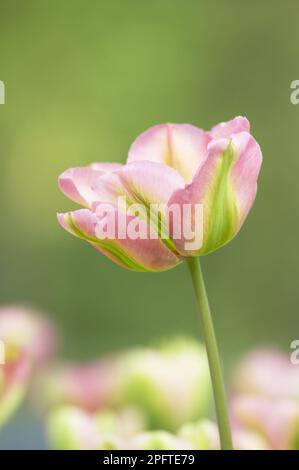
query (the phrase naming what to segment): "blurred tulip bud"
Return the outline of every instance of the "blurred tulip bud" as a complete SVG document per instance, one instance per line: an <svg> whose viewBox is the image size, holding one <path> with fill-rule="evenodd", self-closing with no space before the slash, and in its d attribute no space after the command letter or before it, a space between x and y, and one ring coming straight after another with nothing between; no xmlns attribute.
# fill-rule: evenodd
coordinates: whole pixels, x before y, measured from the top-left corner
<svg viewBox="0 0 299 470"><path fill-rule="evenodd" d="M126 449L128 445L127 440L137 433L141 432L143 428L142 416L138 414L138 410L126 409L116 412L111 410L107 410L94 414L73 406L62 406L54 409L50 412L47 423L49 441L52 448L63 450L87 450L91 449L106 450Z"/></svg>
<svg viewBox="0 0 299 470"><path fill-rule="evenodd" d="M43 370L36 381L35 390L36 399L42 409L47 409L59 405L72 405L77 406L91 412L110 406L114 403L120 379L120 367L118 359L108 358L101 361L87 364L63 363L50 366Z"/></svg>
<svg viewBox="0 0 299 470"><path fill-rule="evenodd" d="M233 431L233 439L234 449L239 450L270 450L269 442L261 435L253 430L251 431L244 428L234 428Z"/></svg>
<svg viewBox="0 0 299 470"><path fill-rule="evenodd" d="M136 436L129 442L129 446L128 448L136 450L186 450L191 449L191 446L180 438L165 431L149 431Z"/></svg>
<svg viewBox="0 0 299 470"><path fill-rule="evenodd" d="M36 364L46 360L52 355L56 348L56 334L53 327L45 317L34 310L19 306L8 306L0 308L0 339L5 342L10 342L26 350L31 358Z"/></svg>
<svg viewBox="0 0 299 470"><path fill-rule="evenodd" d="M171 431L176 431L178 427L187 421L193 421L203 416L207 410L210 394L210 384L209 373L205 349L197 342L180 340L167 343L159 349L142 349L131 352L124 358L125 362L122 387L118 390L120 403L138 406L146 412L148 416L150 427L154 429L163 429Z"/></svg>
<svg viewBox="0 0 299 470"><path fill-rule="evenodd" d="M179 430L178 435L180 437L191 445L192 449L201 450L210 450L219 449L220 447L218 431L216 424L213 422L205 419L200 421L196 423L192 423L186 424Z"/></svg>
<svg viewBox="0 0 299 470"><path fill-rule="evenodd" d="M260 435L269 445L272 449L281 450L288 450L295 449L299 450L299 403L293 400L272 398L259 396L250 396L243 395L234 398L232 402L232 409L235 420L245 429L254 431Z"/></svg>
<svg viewBox="0 0 299 470"><path fill-rule="evenodd" d="M0 364L0 426L2 426L18 407L23 399L26 389L31 367L28 355L24 350L13 344L6 342L4 352L4 364Z"/></svg>
<svg viewBox="0 0 299 470"><path fill-rule="evenodd" d="M125 408L115 411L105 409L95 414L95 419L99 427L106 436L113 436L117 435L124 439L131 437L136 434L139 433L145 429L147 425L144 415L141 410L135 408L129 407Z"/></svg>
<svg viewBox="0 0 299 470"><path fill-rule="evenodd" d="M69 406L55 409L49 414L47 425L47 432L49 441L52 448L59 450L96 450L100 439L100 435L96 424L92 417L86 412L78 408Z"/></svg>
<svg viewBox="0 0 299 470"><path fill-rule="evenodd" d="M299 399L299 375L298 368L292 364L289 357L281 352L269 349L261 349L248 354L241 362L236 371L233 382L234 384L233 388L235 392L240 393L263 395L274 398L290 398Z"/></svg>
<svg viewBox="0 0 299 470"><path fill-rule="evenodd" d="M178 432L178 436L191 445L193 450L220 450L220 444L217 426L214 422L207 420L201 420L201 421L184 425ZM234 449L239 450L264 450L269 448L266 440L259 434L252 431L233 426L232 430Z"/></svg>

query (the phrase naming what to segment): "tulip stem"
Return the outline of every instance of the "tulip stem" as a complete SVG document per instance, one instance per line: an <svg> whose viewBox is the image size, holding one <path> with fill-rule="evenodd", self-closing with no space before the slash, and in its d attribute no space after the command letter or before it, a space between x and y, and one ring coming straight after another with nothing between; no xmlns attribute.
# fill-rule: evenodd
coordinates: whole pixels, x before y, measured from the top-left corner
<svg viewBox="0 0 299 470"><path fill-rule="evenodd" d="M231 433L230 429L228 409L225 390L224 382L222 374L220 360L213 322L203 276L200 264L197 258L190 258L188 264L193 283L200 316L207 353L213 390L221 447L222 450L233 450Z"/></svg>

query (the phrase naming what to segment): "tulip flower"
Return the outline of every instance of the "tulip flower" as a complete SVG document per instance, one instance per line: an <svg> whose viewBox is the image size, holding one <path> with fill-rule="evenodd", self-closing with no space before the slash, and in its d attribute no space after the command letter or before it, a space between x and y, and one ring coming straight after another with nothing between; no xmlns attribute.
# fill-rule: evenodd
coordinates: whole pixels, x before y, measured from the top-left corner
<svg viewBox="0 0 299 470"><path fill-rule="evenodd" d="M64 172L59 178L60 189L71 199L85 208L58 215L59 222L67 231L85 240L121 266L138 271L162 271L173 267L188 257L203 255L214 251L228 242L237 234L247 216L256 195L257 180L262 158L259 146L249 132L249 124L246 118L239 117L227 123L223 123L206 132L191 125L168 124L155 126L137 138L131 147L126 165L108 164L93 164L87 167L72 168ZM169 226L169 237L162 238L163 230L151 223L153 218L148 217L150 205L165 204L169 210L174 203L180 210L181 216L184 204L193 208L200 203L203 207L203 241L201 246L193 250L186 249L187 240L184 236L184 224L194 222L194 211L184 218L178 216ZM115 224L123 223L124 234L115 229L114 237L104 236L98 211L99 206L105 208L109 215L115 217ZM135 217L130 210L131 205L142 203L145 208L145 218ZM126 229L133 225L139 227L139 233L145 233L146 237L129 238ZM122 210L116 202L122 196L127 204L125 213L119 214ZM165 215L160 225L167 225ZM173 214L168 213L169 218L173 219ZM176 238L174 231L180 232Z"/></svg>
<svg viewBox="0 0 299 470"><path fill-rule="evenodd" d="M257 180L262 160L260 147L250 133L248 120L243 117L237 117L231 121L217 125L208 132L191 125L169 124L155 126L138 137L130 148L127 163L123 165L96 163L86 167L78 167L67 170L59 178L60 189L71 199L84 208L58 215L59 224L70 233L86 241L120 266L136 271L164 271L174 267L183 261L187 261L200 311L210 368L222 448L228 449L232 447L225 393L217 345L202 274L197 257L208 254L227 244L240 230L253 204L257 190Z"/></svg>
<svg viewBox="0 0 299 470"><path fill-rule="evenodd" d="M99 431L93 419L86 411L73 407L63 407L54 410L48 417L47 430L48 439L52 448L59 450L96 450L100 439Z"/></svg>
<svg viewBox="0 0 299 470"><path fill-rule="evenodd" d="M265 441L269 443L270 448L274 450L299 450L299 403L293 400L282 398L280 399L260 396L244 395L234 397L232 404L232 411L237 422L248 430L256 431Z"/></svg>
<svg viewBox="0 0 299 470"><path fill-rule="evenodd" d="M149 426L153 429L162 429L173 432L186 421L196 420L207 414L210 401L209 397L211 392L210 386L208 365L204 348L199 344L190 340L174 340L165 343L159 348L142 348L128 353L124 356L123 369L123 377L120 382L119 395L120 404L130 404L140 408L146 413L149 422Z"/></svg>
<svg viewBox="0 0 299 470"><path fill-rule="evenodd" d="M140 450L191 450L192 448L190 444L179 437L172 434L168 432L159 430L161 431L150 431L139 434L129 441L128 446L129 449Z"/></svg>
<svg viewBox="0 0 299 470"><path fill-rule="evenodd" d="M248 354L242 359L234 375L233 387L234 397L232 401L232 411L237 421L248 429L254 429L265 439L269 442L270 447L274 449L298 449L299 437L299 376L297 367L291 363L289 356L273 349L259 349Z"/></svg>
<svg viewBox="0 0 299 470"><path fill-rule="evenodd" d="M193 450L217 450L220 448L220 444L216 426L214 422L205 419L195 423L185 424L178 432L178 436L183 440L191 445ZM233 426L232 432L234 447L239 450L265 450L269 449L268 442L258 433L239 426Z"/></svg>
<svg viewBox="0 0 299 470"><path fill-rule="evenodd" d="M25 349L34 363L41 363L48 359L54 352L56 348L56 333L53 327L47 319L41 314L27 307L13 306L5 306L0 309L0 338L4 343L8 341L20 347Z"/></svg>
<svg viewBox="0 0 299 470"><path fill-rule="evenodd" d="M52 448L60 450L111 450L124 449L128 448L128 443L131 438L142 431L142 419L139 420L138 411L133 409L124 409L117 412L107 410L97 413L90 413L77 407L71 406L60 406L52 410L48 416L47 425L47 432L49 441Z"/></svg>
<svg viewBox="0 0 299 470"><path fill-rule="evenodd" d="M25 394L31 370L30 360L26 351L11 343L6 342L5 347L4 364L0 364L0 427L2 426L19 406Z"/></svg>
<svg viewBox="0 0 299 470"><path fill-rule="evenodd" d="M298 368L291 363L289 356L278 351L270 349L261 349L252 352L245 356L238 366L234 376L234 384L233 388L235 393L267 397L281 399L290 399L299 400L299 373Z"/></svg>
<svg viewBox="0 0 299 470"><path fill-rule="evenodd" d="M209 420L205 419L194 423L189 423L185 424L180 428L177 435L187 442L192 446L192 449L203 450L214 450L219 449L220 444L216 424Z"/></svg>
<svg viewBox="0 0 299 470"><path fill-rule="evenodd" d="M72 405L83 409L89 412L94 412L100 409L114 405L120 384L121 377L123 373L123 365L118 357L113 357L100 360L85 364L69 363L57 363L51 364L40 372L37 378L34 388L36 399L41 408L45 410L62 405Z"/></svg>
<svg viewBox="0 0 299 470"><path fill-rule="evenodd" d="M53 328L45 318L32 310L21 306L5 306L0 308L0 344L3 345L3 364L0 364L0 425L2 425L20 404L27 390L29 384L29 380L36 366L47 360L54 351L56 342L56 337Z"/></svg>

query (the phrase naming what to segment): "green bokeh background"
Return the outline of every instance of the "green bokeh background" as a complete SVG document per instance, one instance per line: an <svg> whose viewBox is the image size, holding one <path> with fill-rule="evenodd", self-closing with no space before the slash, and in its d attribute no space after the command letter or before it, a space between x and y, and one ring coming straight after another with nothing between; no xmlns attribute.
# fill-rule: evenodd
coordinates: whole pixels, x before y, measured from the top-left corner
<svg viewBox="0 0 299 470"><path fill-rule="evenodd" d="M129 145L139 133L159 122L188 122L206 128L240 114L250 118L253 133L263 149L264 161L256 203L242 231L230 245L202 260L224 363L229 366L242 352L259 344L273 344L288 350L291 340L299 336L298 303L298 177L299 171L298 142L299 108L290 103L290 82L299 78L298 47L299 38L298 23L299 4L294 1L276 2L272 1L120 0L103 1L89 0L0 0L0 78L6 84L6 104L0 107L0 152L1 230L0 303L26 302L46 311L62 332L62 355L69 358L88 359L106 351L148 343L177 333L197 337L199 330L193 294L185 265L163 274L138 274L121 269L99 254L88 245L64 232L56 222L56 212L76 207L58 191L57 176L68 167L85 165L93 161L125 161Z"/></svg>

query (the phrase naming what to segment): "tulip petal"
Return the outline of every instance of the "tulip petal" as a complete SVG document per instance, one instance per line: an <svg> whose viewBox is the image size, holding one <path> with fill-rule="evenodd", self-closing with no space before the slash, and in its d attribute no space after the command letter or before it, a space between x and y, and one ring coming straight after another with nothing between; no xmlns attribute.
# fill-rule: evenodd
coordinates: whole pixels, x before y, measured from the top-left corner
<svg viewBox="0 0 299 470"><path fill-rule="evenodd" d="M47 434L52 448L56 450L96 450L98 442L100 438L100 433L94 419L90 414L79 408L72 406L65 405L54 409L49 413L47 424Z"/></svg>
<svg viewBox="0 0 299 470"><path fill-rule="evenodd" d="M233 414L238 421L247 428L257 431L265 438L269 441L274 450L290 450L298 448L299 420L299 405L295 400L277 399L272 399L269 397L257 397L249 395L241 395L234 398L232 405Z"/></svg>
<svg viewBox="0 0 299 470"><path fill-rule="evenodd" d="M183 177L186 182L190 182L198 168L203 162L206 156L207 146L211 138L208 133L194 126L187 124L162 124L153 127L141 134L133 143L129 151L128 162L140 160L148 160L163 163L176 169Z"/></svg>
<svg viewBox="0 0 299 470"><path fill-rule="evenodd" d="M188 255L203 255L214 251L224 245L234 237L241 227L253 203L256 193L258 175L262 160L262 155L259 146L252 136L245 131L238 134L233 134L230 139L221 139L212 141L208 147L208 156L205 162L196 174L191 184L183 190L178 190L170 200L170 204L178 203L182 205L188 203L192 205L203 204L203 244L199 251ZM180 253L185 255L182 240L177 240L176 244Z"/></svg>
<svg viewBox="0 0 299 470"><path fill-rule="evenodd" d="M249 211L251 208L256 196L257 188L257 181L262 162L262 155L260 147L252 136L246 132L242 132L233 136L233 145L235 146L237 153L237 160L232 171L232 183L237 194L239 217L240 215L239 225L241 226L247 216Z"/></svg>
<svg viewBox="0 0 299 470"><path fill-rule="evenodd" d="M6 343L6 363L0 366L0 427L2 427L22 402L27 388L28 382L31 372L31 364L30 359L25 349L21 349L12 343Z"/></svg>
<svg viewBox="0 0 299 470"><path fill-rule="evenodd" d="M154 204L167 203L172 195L177 189L184 188L185 184L183 179L177 171L171 168L166 165L148 161L135 161L124 166L119 170L108 173L97 179L96 183L93 188L97 195L97 201L108 203L117 204L117 198L120 196L126 196L128 202L135 203Z"/></svg>
<svg viewBox="0 0 299 470"><path fill-rule="evenodd" d="M114 171L115 171L121 168L122 166L123 165L118 163L102 162L93 162L95 163L91 163L88 167L94 170L100 171L103 173Z"/></svg>
<svg viewBox="0 0 299 470"><path fill-rule="evenodd" d="M118 392L119 384L122 378L122 365L121 358L117 357L108 357L101 360L84 364L65 362L53 363L46 367L39 373L35 386L37 403L39 409L48 410L56 406L62 405L67 402L68 404L81 407L91 413L94 413L101 409L114 405Z"/></svg>
<svg viewBox="0 0 299 470"><path fill-rule="evenodd" d="M118 212L115 208L113 215L115 222L115 238L106 237L100 240L98 230L101 230L101 226L100 221L96 214L86 209L76 211L63 214L58 214L58 220L63 227L72 234L89 242L97 249L113 261L123 267L136 271L161 271L169 269L178 264L181 260L164 245L161 240L156 238L151 234L145 239L131 239L127 237L122 240L118 235ZM125 221L126 227L135 217L123 214L119 217L125 217ZM149 230L147 223L139 218L138 222L142 229Z"/></svg>
<svg viewBox="0 0 299 470"><path fill-rule="evenodd" d="M225 138L229 138L233 134L241 132L250 132L250 124L246 117L239 116L227 122L223 122L213 127L210 133L214 139Z"/></svg>
<svg viewBox="0 0 299 470"><path fill-rule="evenodd" d="M128 164L120 170L105 175L98 179L95 188L94 188L98 195L98 201L115 205L115 207L118 203L118 197L123 197L128 207L137 204L142 206L145 211L145 219L150 225L152 230L154 230L165 245L176 252L174 242L169 238L167 219L167 204L171 196L177 189L184 188L185 184L183 179L176 170L160 163L145 161L137 161ZM92 206L93 210L100 204L97 202ZM163 204L165 209L163 213Z"/></svg>
<svg viewBox="0 0 299 470"><path fill-rule="evenodd" d="M93 189L92 189L96 182L99 176L118 169L123 165L110 163L94 163L89 166L85 167L70 168L60 175L58 180L59 186L63 193L73 201L86 207L90 207L91 203L97 200L97 196Z"/></svg>
<svg viewBox="0 0 299 470"><path fill-rule="evenodd" d="M234 393L258 395L266 396L272 398L281 398L299 400L299 376L297 368L291 363L289 355L273 349L258 349L251 352L242 359L234 375ZM278 376L281 380L276 380Z"/></svg>

